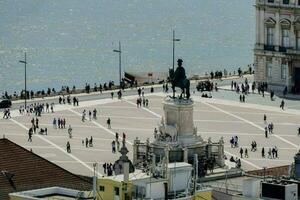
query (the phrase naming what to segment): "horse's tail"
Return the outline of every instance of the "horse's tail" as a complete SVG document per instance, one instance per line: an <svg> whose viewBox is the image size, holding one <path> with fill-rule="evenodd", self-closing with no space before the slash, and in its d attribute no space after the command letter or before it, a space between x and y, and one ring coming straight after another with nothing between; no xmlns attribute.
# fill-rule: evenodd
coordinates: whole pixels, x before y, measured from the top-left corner
<svg viewBox="0 0 300 200"><path fill-rule="evenodd" d="M187 83L186 92L186 98L189 99L190 95L190 80L187 79Z"/></svg>

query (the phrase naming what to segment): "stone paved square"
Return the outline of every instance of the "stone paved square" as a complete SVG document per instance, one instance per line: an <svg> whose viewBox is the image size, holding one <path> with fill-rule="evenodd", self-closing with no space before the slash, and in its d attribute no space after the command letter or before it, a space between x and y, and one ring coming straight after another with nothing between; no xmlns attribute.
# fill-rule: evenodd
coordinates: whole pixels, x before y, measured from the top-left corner
<svg viewBox="0 0 300 200"><path fill-rule="evenodd" d="M132 143L137 136L144 142L147 138L153 140L153 131L160 121L163 114L162 104L165 94L159 93L147 95L150 103L148 108L137 108L136 103L136 96L129 96L125 97L121 100L112 99L95 100L83 102L79 107L75 107L67 105L57 105L55 113L46 113L39 117L39 123L41 128L48 127L48 135L41 135L35 134L33 137L33 142L27 142L28 137L26 128L31 126L30 121L34 116L21 116L14 112L13 120L0 119L0 133L11 140L24 147L31 150L46 159L70 171L78 174L91 176L93 173L92 166L96 161L101 167L104 162L114 162L120 155L119 153L113 154L111 151L111 143L115 137L115 132L118 132L121 138L123 132L126 133L129 156L132 159ZM239 157L239 148L231 148L229 141L232 136L237 135L239 138L239 147L248 148L249 158L242 158L242 168L245 170L252 170L267 167L286 165L290 164L293 159L293 155L299 150L300 139L297 135L297 127L299 127L300 117L300 113L292 114L278 109L261 106L258 109L256 105L248 104L242 104L230 101L203 99L196 95L193 98L195 103L194 110L194 122L198 129L198 133L206 140L210 137L213 141L217 141L222 137L224 138L225 153L229 159L230 156ZM261 158L261 148L264 147L267 155L268 148L271 148L277 146L279 150L279 158L275 159ZM84 122L81 121L81 114L83 110L92 110L95 108L98 110L97 119L90 121L88 119ZM266 113L268 122L273 122L275 127L274 132L269 138L265 138L263 116ZM65 118L67 122L66 129L54 129L52 124L53 118ZM93 136L94 146L88 148L81 142L86 138ZM258 149L255 153L250 151L250 144L254 139L258 145ZM71 124L73 131L73 139L68 138L67 126ZM66 153L66 144L68 140L71 144L72 154ZM112 128L107 130L106 120L110 116L112 123ZM103 170L100 166L98 170L100 176L103 174Z"/></svg>

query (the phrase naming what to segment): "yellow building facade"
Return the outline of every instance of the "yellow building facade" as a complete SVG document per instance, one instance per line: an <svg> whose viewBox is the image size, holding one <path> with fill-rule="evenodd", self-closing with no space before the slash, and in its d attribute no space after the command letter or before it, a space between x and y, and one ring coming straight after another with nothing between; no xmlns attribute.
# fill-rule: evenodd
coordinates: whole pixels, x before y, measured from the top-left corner
<svg viewBox="0 0 300 200"><path fill-rule="evenodd" d="M111 200L131 200L132 198L132 193L131 195L132 187L132 183L130 182L127 184L122 181L107 179L98 179L97 184L97 190L98 198L96 199L102 200L100 199Z"/></svg>

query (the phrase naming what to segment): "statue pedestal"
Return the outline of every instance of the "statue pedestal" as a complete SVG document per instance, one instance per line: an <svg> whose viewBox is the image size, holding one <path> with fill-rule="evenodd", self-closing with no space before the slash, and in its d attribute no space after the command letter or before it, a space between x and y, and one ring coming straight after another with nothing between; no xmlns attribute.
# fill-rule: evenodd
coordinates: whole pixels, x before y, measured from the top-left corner
<svg viewBox="0 0 300 200"><path fill-rule="evenodd" d="M192 100L191 99L185 100L187 99L180 99L176 98L174 99L170 98L166 98L163 103L163 107L165 119L165 124L168 125L173 126L177 126L177 130L178 136L177 134L178 139L187 136L193 136L195 131L194 129L193 118L193 108L194 104Z"/></svg>

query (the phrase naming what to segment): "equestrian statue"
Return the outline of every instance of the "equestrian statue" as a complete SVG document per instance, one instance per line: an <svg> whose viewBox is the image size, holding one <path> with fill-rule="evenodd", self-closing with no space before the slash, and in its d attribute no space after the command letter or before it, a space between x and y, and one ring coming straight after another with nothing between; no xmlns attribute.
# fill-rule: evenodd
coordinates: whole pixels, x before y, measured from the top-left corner
<svg viewBox="0 0 300 200"><path fill-rule="evenodd" d="M169 69L169 79L171 83L173 92L173 98L175 98L175 87L179 87L182 91L181 95L180 93L180 98L184 98L189 99L190 97L190 82L187 78L185 73L185 69L182 66L183 60L181 59L179 59L177 60L178 66L174 73L174 69Z"/></svg>

